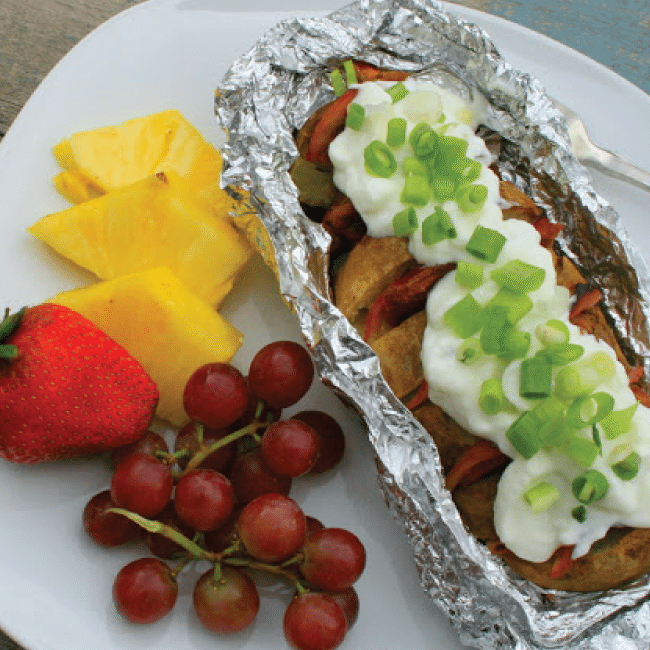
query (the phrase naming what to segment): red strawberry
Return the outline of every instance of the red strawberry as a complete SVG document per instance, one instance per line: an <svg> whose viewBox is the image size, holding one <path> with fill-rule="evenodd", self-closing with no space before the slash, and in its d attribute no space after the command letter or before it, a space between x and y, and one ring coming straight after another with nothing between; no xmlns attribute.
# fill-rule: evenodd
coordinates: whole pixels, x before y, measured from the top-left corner
<svg viewBox="0 0 650 650"><path fill-rule="evenodd" d="M50 304L42 304L6 317L0 325L0 457L14 462L31 463L96 453L134 442L145 434L151 422L158 399L157 387L137 361L123 348L107 336L86 318L66 307Z"/></svg>

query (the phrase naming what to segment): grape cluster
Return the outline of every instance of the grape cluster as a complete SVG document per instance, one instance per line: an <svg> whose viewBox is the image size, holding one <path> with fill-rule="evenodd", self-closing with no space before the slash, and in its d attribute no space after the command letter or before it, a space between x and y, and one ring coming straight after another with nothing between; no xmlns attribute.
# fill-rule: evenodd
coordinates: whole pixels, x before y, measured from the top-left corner
<svg viewBox="0 0 650 650"><path fill-rule="evenodd" d="M309 389L315 372L306 348L288 340L266 345L253 357L247 377L230 364L212 363L199 368L189 379L184 389L184 405L191 422L177 432L172 452L163 436L151 430L138 442L112 452L114 468L110 487L89 499L83 514L84 528L91 538L104 547L117 546L137 539L143 541L153 557L142 557L124 566L114 580L113 597L117 610L131 622L147 624L163 618L177 603L179 574L194 560L209 560L212 565L196 582L193 592L193 607L202 626L218 634L234 633L250 624L257 615L261 599L250 570L262 571L287 581L295 591L284 615L283 629L288 645L297 650L327 650L338 647L358 615L359 601L354 585L366 565L364 544L347 529L325 527L320 521L307 515L289 495L294 478L328 471L342 459L345 443L342 430L334 418L320 411L304 411L282 420L282 410L297 403Z"/></svg>

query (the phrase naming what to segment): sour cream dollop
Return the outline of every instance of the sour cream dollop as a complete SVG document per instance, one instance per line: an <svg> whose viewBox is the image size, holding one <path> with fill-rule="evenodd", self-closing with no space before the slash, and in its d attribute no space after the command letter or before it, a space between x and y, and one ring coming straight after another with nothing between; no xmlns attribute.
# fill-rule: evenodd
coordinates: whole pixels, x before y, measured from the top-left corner
<svg viewBox="0 0 650 650"><path fill-rule="evenodd" d="M410 251L421 264L433 265L460 261L482 266L483 280L478 287L460 285L456 273L448 274L432 288L426 307L427 321L421 355L430 398L466 429L493 442L512 459L500 481L495 502L495 528L502 542L519 557L538 563L547 560L560 545L574 545L573 557L582 555L613 526L650 527L650 410L637 404L625 371L608 345L582 332L569 322L570 296L566 289L558 286L551 253L541 245L539 232L530 224L516 219L504 220L498 179L488 166L493 160L483 140L475 134L486 104L479 96L470 101L437 84L411 78L403 82L408 92L396 102L388 91L393 82L369 82L359 85L354 102L363 107L364 117L359 128L346 127L328 148L337 187L348 196L363 219L371 237L394 236L394 216L406 208L401 198L405 180L403 161L414 154L407 137L417 124L428 123L437 133L467 141L466 157L481 164L479 173L472 183L486 187L487 197L477 211L465 212L455 199L439 200L432 198L423 206L412 206L418 222L410 237ZM532 456L523 455L508 433L522 415L533 411L543 398L522 397L520 387L523 358L506 359L484 352L470 364L458 351L468 341L446 318L448 310L470 294L479 305L487 306L503 286L491 277L491 272L517 259L544 271L542 284L526 293L533 306L516 324L516 329L531 339L525 358L532 358L551 344L538 332L551 320L564 322L570 344L582 347L581 360L606 355L612 365L593 390L612 396L616 413L629 409L634 411L628 426L616 436L605 436L599 422L572 429L573 437L597 446L598 453L589 463L568 453L565 446L543 444ZM403 145L392 148L397 171L385 179L368 171L363 152L372 141L386 141L389 119L405 119L408 133ZM478 258L466 248L477 227L501 233L506 239L494 262ZM455 234L429 245L423 241L423 223L438 205L453 222ZM586 505L577 499L575 483L590 470L606 478L607 492ZM503 391L503 405L497 413L487 413L479 403L482 387L487 380L497 380ZM554 496L541 506L530 499L531 489L542 484ZM621 459L636 460L637 470L633 477L614 470ZM557 393L557 375L566 365L552 365L552 388ZM562 396L564 414L579 399ZM468 338L480 339L480 332Z"/></svg>

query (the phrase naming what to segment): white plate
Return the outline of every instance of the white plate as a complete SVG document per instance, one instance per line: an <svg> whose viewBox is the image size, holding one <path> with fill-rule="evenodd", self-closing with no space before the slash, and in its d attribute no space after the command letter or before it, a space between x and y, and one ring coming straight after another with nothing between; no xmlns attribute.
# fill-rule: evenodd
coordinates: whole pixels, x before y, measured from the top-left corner
<svg viewBox="0 0 650 650"><path fill-rule="evenodd" d="M0 243L0 305L15 309L92 280L88 275L57 257L24 231L44 214L66 207L49 180L58 171L50 147L73 131L112 123L166 108L179 108L213 143L221 140L212 109L213 91L232 60L249 48L267 27L290 15L337 9L338 2L277 0L271 13L263 1L239 0L237 12L226 12L227 0L152 0L118 15L87 37L66 56L35 92L0 144L0 221L4 233ZM200 629L190 610L191 579L181 580L181 595L173 614L156 625L138 628L124 623L114 614L109 593L116 570L139 553L133 548L105 551L85 539L79 518L88 497L109 485L108 469L91 460L27 467L0 462L0 574L0 627L29 650L109 650L241 648L248 650L285 650L280 624L287 595L266 587L259 619L248 632L218 640ZM373 453L358 422L328 391L318 384L296 408L322 408L342 420L349 440L347 456L340 469L328 476L296 481L292 494L309 512L329 525L345 526L358 534L368 550L368 567L357 585L363 603L359 620L342 647L357 650L461 648L457 634L421 592L409 547L387 511L376 486ZM650 168L650 98L637 88L596 63L551 40L502 19L454 6L453 12L486 28L510 63L541 78L551 93L583 113L599 141ZM273 293L273 279L257 264L255 270L230 298L224 311L248 337L235 362L244 370L253 353L270 339L299 338L298 327ZM641 250L647 249L650 241L645 223L650 196L622 183L597 175L596 188L616 206Z"/></svg>

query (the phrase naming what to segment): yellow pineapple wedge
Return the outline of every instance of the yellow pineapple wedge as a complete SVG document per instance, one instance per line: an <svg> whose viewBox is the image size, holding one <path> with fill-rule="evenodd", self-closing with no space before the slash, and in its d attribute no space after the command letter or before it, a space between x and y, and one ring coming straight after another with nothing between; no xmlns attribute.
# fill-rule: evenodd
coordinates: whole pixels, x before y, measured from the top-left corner
<svg viewBox="0 0 650 650"><path fill-rule="evenodd" d="M222 302L252 254L252 247L226 217L218 217L196 196L186 179L172 172L160 173L133 184L44 217L29 228L29 232L67 258L105 280L165 265L191 290L215 308Z"/></svg>
<svg viewBox="0 0 650 650"><path fill-rule="evenodd" d="M182 426L188 419L183 407L182 397L185 384L192 373L203 364L211 362L229 362L242 344L243 337L237 329L181 283L168 268L162 267L58 294L48 301L71 308L86 317L127 350L138 360L158 386L160 397L156 415L176 426Z"/></svg>
<svg viewBox="0 0 650 650"><path fill-rule="evenodd" d="M87 185L102 193L126 186L159 172L175 172L186 178L199 197L220 203L228 199L218 187L222 161L219 153L183 115L180 111L172 109L129 120L118 125L106 126L75 133L53 147L53 153L63 169L67 171L74 171L85 180ZM76 193L65 197L75 202L83 199L83 195Z"/></svg>

